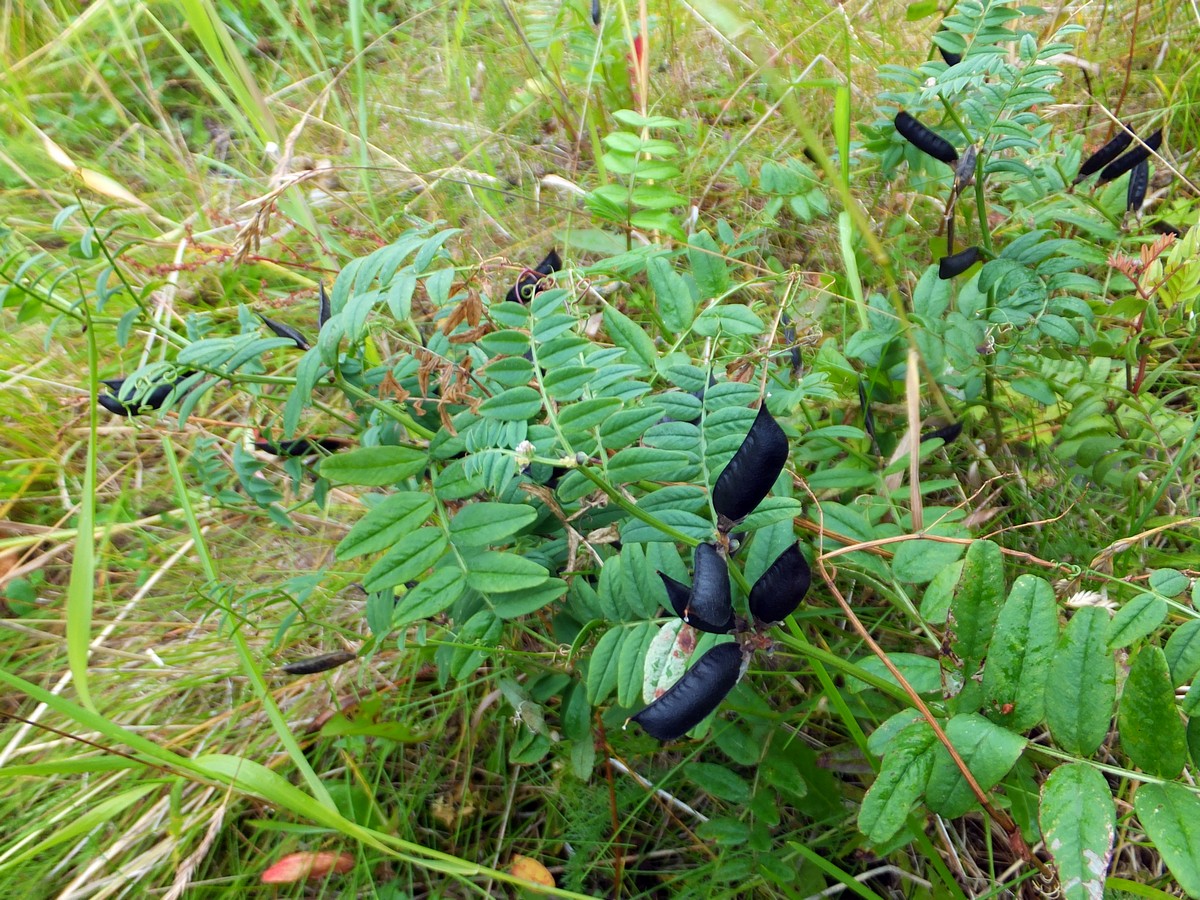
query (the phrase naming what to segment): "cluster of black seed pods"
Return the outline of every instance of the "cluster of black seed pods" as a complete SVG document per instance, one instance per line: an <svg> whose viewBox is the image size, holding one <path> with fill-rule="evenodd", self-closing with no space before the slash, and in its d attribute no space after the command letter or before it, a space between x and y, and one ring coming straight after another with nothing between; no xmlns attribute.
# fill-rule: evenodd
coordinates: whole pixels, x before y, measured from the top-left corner
<svg viewBox="0 0 1200 900"><path fill-rule="evenodd" d="M702 543L695 548L693 582L690 587L660 572L672 610L687 624L700 631L718 634L757 632L784 619L796 610L809 588L811 577L807 562L795 542L779 555L752 587L748 600L752 622L748 623L734 615L726 556L716 544ZM632 718L650 735L665 743L683 736L716 709L740 678L753 650L753 642L731 642L717 645L705 653L673 686ZM789 458L786 435L767 410L764 401L746 438L718 478L712 494L720 534L726 535L763 501Z"/></svg>

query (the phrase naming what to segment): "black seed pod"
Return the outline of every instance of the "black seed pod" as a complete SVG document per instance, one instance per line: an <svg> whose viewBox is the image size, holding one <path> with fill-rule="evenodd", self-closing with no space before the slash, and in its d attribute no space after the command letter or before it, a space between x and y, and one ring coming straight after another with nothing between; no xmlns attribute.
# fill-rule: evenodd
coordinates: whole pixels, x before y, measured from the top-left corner
<svg viewBox="0 0 1200 900"><path fill-rule="evenodd" d="M962 422L956 422L934 429L922 433L919 440L923 442L939 438L943 440L944 443L948 444L955 440L961 434L963 427Z"/></svg>
<svg viewBox="0 0 1200 900"><path fill-rule="evenodd" d="M939 263L939 279L948 280L966 271L979 259L980 249L976 246L972 246L952 255L940 258Z"/></svg>
<svg viewBox="0 0 1200 900"><path fill-rule="evenodd" d="M1139 213L1145 200L1149 179L1149 165L1148 160L1142 160L1131 170L1127 190L1127 211L1135 213Z"/></svg>
<svg viewBox="0 0 1200 900"><path fill-rule="evenodd" d="M551 250L535 269L524 271L519 278L517 284L509 289L505 300L511 302L528 303L541 289L540 285L543 277L553 274L562 269L562 261L555 249Z"/></svg>
<svg viewBox="0 0 1200 900"><path fill-rule="evenodd" d="M1123 126L1115 136L1084 161L1073 183L1077 184L1099 170L1103 168L1115 159L1128 147L1132 140L1132 132Z"/></svg>
<svg viewBox="0 0 1200 900"><path fill-rule="evenodd" d="M949 165L955 165L959 155L951 143L931 130L905 111L900 111L895 118L895 127L902 136L924 153Z"/></svg>
<svg viewBox="0 0 1200 900"><path fill-rule="evenodd" d="M684 620L699 630L719 634L729 633L733 630L734 622L727 563L713 544L704 543L697 546L695 551L693 585Z"/></svg>
<svg viewBox="0 0 1200 900"><path fill-rule="evenodd" d="M119 396L126 379L107 379L100 381L112 391L112 395L100 394L96 400L103 408L117 415L129 417L140 414L144 410L156 410L161 408L175 387L194 374L194 371L189 370L181 374L171 382L158 385L151 389L136 406L130 401L121 400Z"/></svg>
<svg viewBox="0 0 1200 900"><path fill-rule="evenodd" d="M745 440L717 479L713 492L713 506L718 515L735 522L752 512L765 497L786 463L788 456L788 445L785 433L768 411L764 400Z"/></svg>
<svg viewBox="0 0 1200 900"><path fill-rule="evenodd" d="M738 643L731 642L718 645L707 652L669 690L632 718L651 736L663 742L672 741L684 735L712 713L736 684L740 676L743 658Z"/></svg>
<svg viewBox="0 0 1200 900"><path fill-rule="evenodd" d="M660 571L658 573L665 586L671 608L679 618L687 620L687 609L691 599L691 588Z"/></svg>
<svg viewBox="0 0 1200 900"><path fill-rule="evenodd" d="M594 25L599 26L601 22L601 9L600 0L592 0L591 9L591 18Z"/></svg>
<svg viewBox="0 0 1200 900"><path fill-rule="evenodd" d="M752 616L761 623L769 624L781 621L796 610L806 594L811 582L810 569L798 545L794 543L777 558L752 587L749 598L749 609Z"/></svg>
<svg viewBox="0 0 1200 900"><path fill-rule="evenodd" d="M1160 128L1144 141L1145 146L1140 144L1108 165L1101 171L1098 183L1102 184L1114 180L1126 172L1131 170L1139 163L1149 158L1151 151L1157 151L1162 142L1163 132Z"/></svg>
<svg viewBox="0 0 1200 900"><path fill-rule="evenodd" d="M963 155L958 161L955 167L955 181L960 191L974 181L977 156L977 147L972 143L966 149Z"/></svg>
<svg viewBox="0 0 1200 900"><path fill-rule="evenodd" d="M331 303L323 282L319 283L319 302L318 329L319 331L331 317Z"/></svg>
<svg viewBox="0 0 1200 900"><path fill-rule="evenodd" d="M282 671L295 675L313 674L329 670L340 666L356 658L357 654L349 651L339 651L295 661L281 667Z"/></svg>
<svg viewBox="0 0 1200 900"><path fill-rule="evenodd" d="M254 441L254 445L258 450L278 456L285 457L300 457L312 455L322 452L334 453L346 447L348 442L339 438L312 438L307 437L288 440L273 441L264 439Z"/></svg>
<svg viewBox="0 0 1200 900"><path fill-rule="evenodd" d="M944 61L946 62L947 66L953 66L961 62L962 57L961 55L947 50L939 45L937 45L937 48Z"/></svg>
<svg viewBox="0 0 1200 900"><path fill-rule="evenodd" d="M260 313L259 316L267 327L278 336L291 340L300 351L307 351L310 347L310 345L305 337L298 331L290 326L267 317Z"/></svg>

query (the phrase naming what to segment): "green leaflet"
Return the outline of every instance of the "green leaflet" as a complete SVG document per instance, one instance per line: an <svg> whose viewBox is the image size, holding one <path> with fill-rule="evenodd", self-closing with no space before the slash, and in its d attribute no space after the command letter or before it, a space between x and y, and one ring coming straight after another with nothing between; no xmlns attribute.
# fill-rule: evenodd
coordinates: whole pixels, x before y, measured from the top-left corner
<svg viewBox="0 0 1200 900"><path fill-rule="evenodd" d="M320 475L334 482L368 486L381 486L390 485L419 474L425 469L428 454L424 451L398 446L360 447L359 448L327 457L320 464Z"/></svg>
<svg viewBox="0 0 1200 900"><path fill-rule="evenodd" d="M1061 748L1076 755L1087 756L1096 751L1108 732L1115 695L1115 659L1104 643L1109 619L1107 611L1097 607L1086 607L1076 611L1056 645L1047 676L1045 696L1046 719L1055 740Z"/></svg>
<svg viewBox="0 0 1200 900"><path fill-rule="evenodd" d="M1058 634L1058 617L1052 586L1043 579L1023 574L1016 579L1001 611L990 645L983 681L983 688L987 713L993 720L1015 731L1027 731L1043 719L1045 708L1045 684Z"/></svg>
<svg viewBox="0 0 1200 900"><path fill-rule="evenodd" d="M1039 818L1045 841L1057 867L1064 897L1068 900L1103 900L1104 882L1112 852L1116 823L1116 812L1106 779L1095 769L1080 762L1057 767L1048 778L1042 790Z"/></svg>
<svg viewBox="0 0 1200 900"><path fill-rule="evenodd" d="M1025 739L973 713L954 716L945 726L947 736L983 790L988 791L1003 778L1014 765L1025 745ZM939 743L934 749L934 761L926 789L927 803L932 810L948 818L955 818L964 814L976 805L977 800L946 748Z"/></svg>
<svg viewBox="0 0 1200 900"><path fill-rule="evenodd" d="M1187 746L1184 726L1175 703L1175 696L1165 655L1160 648L1148 645L1141 648L1132 661L1119 706L1118 725L1122 747L1136 766L1152 774L1170 779L1178 776L1187 758Z"/></svg>
<svg viewBox="0 0 1200 900"><path fill-rule="evenodd" d="M1177 784L1143 784L1137 790L1134 800L1135 811L1144 828L1182 888L1192 897L1200 897L1200 800L1192 790Z"/></svg>
<svg viewBox="0 0 1200 900"><path fill-rule="evenodd" d="M881 844L895 836L904 825L912 807L924 790L935 759L933 750L938 740L929 724L922 719L906 727L894 738L883 759L883 765L877 779L864 798L858 817L859 828L872 844Z"/></svg>

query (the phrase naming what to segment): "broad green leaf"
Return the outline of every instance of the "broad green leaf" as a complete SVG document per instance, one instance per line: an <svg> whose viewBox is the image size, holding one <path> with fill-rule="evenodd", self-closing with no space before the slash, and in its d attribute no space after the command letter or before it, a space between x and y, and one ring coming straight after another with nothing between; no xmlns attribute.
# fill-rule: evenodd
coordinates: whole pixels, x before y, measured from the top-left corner
<svg viewBox="0 0 1200 900"><path fill-rule="evenodd" d="M412 589L395 599L391 622L393 628L402 628L414 622L436 615L455 603L466 589L465 573L456 565L450 564L437 569Z"/></svg>
<svg viewBox="0 0 1200 900"><path fill-rule="evenodd" d="M458 548L482 547L500 542L515 534L537 519L538 513L534 506L523 504L513 504L484 501L478 501L462 507L451 520L449 526L451 542Z"/></svg>
<svg viewBox="0 0 1200 900"><path fill-rule="evenodd" d="M978 540L971 543L966 554L960 579L950 606L950 620L953 636L952 649L962 662L964 689L955 699L953 708L958 711L976 709L980 706L981 687L974 677L982 664L1004 600L1004 580L1003 559L998 546L992 541Z"/></svg>
<svg viewBox="0 0 1200 900"><path fill-rule="evenodd" d="M685 453L646 447L629 447L618 452L608 461L607 471L612 484L625 484L645 480L657 481L688 480L688 471L694 471L696 467Z"/></svg>
<svg viewBox="0 0 1200 900"><path fill-rule="evenodd" d="M1188 756L1185 729L1175 702L1174 692L1165 655L1160 648L1148 644L1140 649L1132 662L1123 690L1118 713L1118 726L1122 747L1136 766L1151 774L1170 779L1178 776Z"/></svg>
<svg viewBox="0 0 1200 900"><path fill-rule="evenodd" d="M645 661L649 647L656 636L658 628L653 621L642 621L632 628L623 641L618 661L617 702L620 706L628 707L637 703L641 694Z"/></svg>
<svg viewBox="0 0 1200 900"><path fill-rule="evenodd" d="M1058 870L1061 889L1066 900L1103 900L1105 878L1111 858L1116 826L1116 811L1106 780L1099 771L1083 763L1060 765L1051 773L1042 790L1039 818L1047 849L1051 852Z"/></svg>
<svg viewBox="0 0 1200 900"><path fill-rule="evenodd" d="M1200 669L1200 619L1191 619L1174 630L1168 639L1164 651L1171 673L1173 686L1178 687L1192 680Z"/></svg>
<svg viewBox="0 0 1200 900"><path fill-rule="evenodd" d="M454 680L461 681L472 676L495 650L503 630L503 621L494 615L491 610L486 608L478 611L461 626L456 637L458 646L454 647L450 659L450 673Z"/></svg>
<svg viewBox="0 0 1200 900"><path fill-rule="evenodd" d="M543 385L549 397L555 400L566 401L578 399L586 388L596 376L597 370L591 366L577 365L569 365L549 369L543 376Z"/></svg>
<svg viewBox="0 0 1200 900"><path fill-rule="evenodd" d="M359 448L327 457L320 464L320 475L333 482L367 486L380 486L391 485L419 474L424 470L428 459L428 452L400 446L376 446Z"/></svg>
<svg viewBox="0 0 1200 900"><path fill-rule="evenodd" d="M628 630L622 627L613 627L604 634L597 643L588 661L587 682L587 699L589 704L594 707L604 702L617 686L619 661L621 648Z"/></svg>
<svg viewBox="0 0 1200 900"><path fill-rule="evenodd" d="M882 844L896 835L904 825L912 807L925 789L935 756L933 751L938 739L927 722L922 720L913 723L901 731L892 742L884 758L880 773L864 798L858 814L858 826L871 844Z"/></svg>
<svg viewBox="0 0 1200 900"><path fill-rule="evenodd" d="M581 432L587 431L600 425L623 406L618 398L595 398L577 402L566 407L559 412L558 419L559 425L564 433Z"/></svg>
<svg viewBox="0 0 1200 900"><path fill-rule="evenodd" d="M913 688L920 694L928 694L941 691L943 687L941 663L937 659L916 654L899 652L887 654L889 658ZM877 656L870 655L856 661L856 665L866 671L899 686L892 674ZM867 690L870 686L865 682L851 676L847 682L847 689L852 692Z"/></svg>
<svg viewBox="0 0 1200 900"><path fill-rule="evenodd" d="M678 681L685 671L690 650L694 648L694 635L689 632L682 632L684 621L676 618L661 626L647 648L643 669L642 700L648 705ZM686 640L692 647L685 647L681 634L686 634Z"/></svg>
<svg viewBox="0 0 1200 900"><path fill-rule="evenodd" d="M513 592L495 595L492 600L493 609L498 616L504 619L510 619L531 614L565 595L568 585L563 579L551 578L538 586Z"/></svg>
<svg viewBox="0 0 1200 900"><path fill-rule="evenodd" d="M688 779L712 797L732 803L744 804L750 801L751 795L750 786L745 779L721 765L696 761L693 761L686 766L684 771Z"/></svg>
<svg viewBox="0 0 1200 900"><path fill-rule="evenodd" d="M1150 586L1161 595L1168 597L1175 597L1186 591L1190 583L1189 577L1174 568L1163 568L1151 572L1149 580Z"/></svg>
<svg viewBox="0 0 1200 900"><path fill-rule="evenodd" d="M433 500L425 494L414 492L400 492L385 499L360 519L338 545L336 555L338 559L343 560L387 549L412 532L428 519L434 508Z"/></svg>
<svg viewBox="0 0 1200 900"><path fill-rule="evenodd" d="M730 279L728 269L722 254L712 237L707 232L701 231L690 236L688 240L689 246L688 254L693 276L700 291L702 300L712 299L722 296L730 288Z"/></svg>
<svg viewBox="0 0 1200 900"><path fill-rule="evenodd" d="M1180 886L1192 897L1200 897L1200 800L1193 790L1178 784L1148 784L1139 786L1133 801L1138 818Z"/></svg>
<svg viewBox="0 0 1200 900"><path fill-rule="evenodd" d="M944 624L947 620L954 590L959 581L964 561L961 560L948 566L940 572L929 582L922 599L919 612L922 618L930 624Z"/></svg>
<svg viewBox="0 0 1200 900"><path fill-rule="evenodd" d="M382 591L416 579L436 562L446 551L448 544L442 529L427 526L410 533L393 546L369 571L363 582L364 589L372 593Z"/></svg>
<svg viewBox="0 0 1200 900"><path fill-rule="evenodd" d="M1168 610L1166 601L1152 593L1142 593L1125 604L1114 616L1108 626L1106 640L1109 649L1115 650L1127 647L1154 632L1165 620Z"/></svg>
<svg viewBox="0 0 1200 900"><path fill-rule="evenodd" d="M945 726L946 734L984 791L988 791L1005 776L1015 763L1025 745L1025 740L1020 736L987 720L978 714L972 713L954 716ZM948 818L956 818L967 813L978 801L945 747L939 743L934 750L935 757L926 789L927 803L932 810Z"/></svg>
<svg viewBox="0 0 1200 900"><path fill-rule="evenodd" d="M483 401L479 407L479 412L482 416L503 421L528 421L537 416L542 407L541 395L533 388L525 386L510 388Z"/></svg>
<svg viewBox="0 0 1200 900"><path fill-rule="evenodd" d="M708 307L693 325L693 331L701 336L710 337L720 334L738 336L758 336L767 328L760 318L749 307L733 303Z"/></svg>
<svg viewBox="0 0 1200 900"><path fill-rule="evenodd" d="M516 554L496 551L484 551L470 555L467 582L469 586L483 593L501 593L531 589L543 584L550 576L542 565Z"/></svg>
<svg viewBox="0 0 1200 900"><path fill-rule="evenodd" d="M695 313L695 303L685 280L678 274L667 260L661 257L653 257L647 265L647 273L651 287L654 291L659 313L666 327L675 335L685 332L690 325Z"/></svg>
<svg viewBox="0 0 1200 900"><path fill-rule="evenodd" d="M999 723L1015 731L1026 731L1041 721L1044 715L1046 676L1058 638L1057 610L1052 586L1043 579L1027 574L1017 578L1001 611L991 643L984 672L983 685L987 714Z"/></svg>
<svg viewBox="0 0 1200 900"><path fill-rule="evenodd" d="M941 570L957 561L965 551L965 546L960 543L950 543L926 539L916 539L901 543L898 547L892 562L893 573L898 580L911 583L923 584L932 580Z"/></svg>
<svg viewBox="0 0 1200 900"><path fill-rule="evenodd" d="M1090 756L1101 744L1109 730L1115 698L1115 659L1104 643L1109 619L1107 611L1097 606L1078 609L1058 640L1047 675L1045 695L1046 719L1056 742L1062 749L1079 756Z"/></svg>
<svg viewBox="0 0 1200 900"><path fill-rule="evenodd" d="M644 371L654 372L657 356L653 342L639 325L615 307L606 304L603 311L603 319L606 330L613 343L627 351L625 361L639 364Z"/></svg>
<svg viewBox="0 0 1200 900"><path fill-rule="evenodd" d="M750 838L750 826L745 822L730 817L716 817L702 823L696 829L696 835L703 840L712 844L723 847L730 847L743 844Z"/></svg>

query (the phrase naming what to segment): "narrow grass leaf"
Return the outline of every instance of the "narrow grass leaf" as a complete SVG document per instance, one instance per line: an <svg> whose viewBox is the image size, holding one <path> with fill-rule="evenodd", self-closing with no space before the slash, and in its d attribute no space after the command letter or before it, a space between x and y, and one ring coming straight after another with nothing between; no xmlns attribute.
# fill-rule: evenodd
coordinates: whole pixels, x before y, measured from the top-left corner
<svg viewBox="0 0 1200 900"><path fill-rule="evenodd" d="M1178 777L1188 756L1186 733L1177 705L1166 658L1161 648L1147 644L1136 653L1124 685L1118 713L1118 723L1121 745L1134 765L1151 774L1168 779Z"/></svg>
<svg viewBox="0 0 1200 900"><path fill-rule="evenodd" d="M1200 897L1200 800L1192 790L1179 784L1142 784L1137 790L1134 800L1134 808L1143 827L1181 887L1192 897Z"/></svg>
<svg viewBox="0 0 1200 900"><path fill-rule="evenodd" d="M1099 771L1084 763L1071 763L1058 767L1051 773L1042 790L1039 812L1039 819L1047 849L1051 852L1058 870L1060 887L1066 900L1103 900L1105 878L1111 858L1116 830L1116 811L1106 780Z"/></svg>

